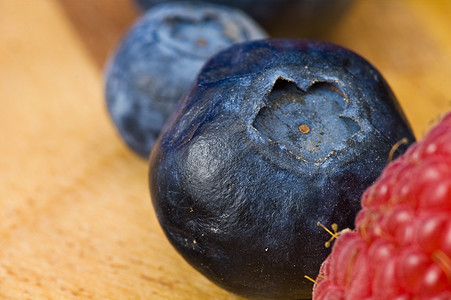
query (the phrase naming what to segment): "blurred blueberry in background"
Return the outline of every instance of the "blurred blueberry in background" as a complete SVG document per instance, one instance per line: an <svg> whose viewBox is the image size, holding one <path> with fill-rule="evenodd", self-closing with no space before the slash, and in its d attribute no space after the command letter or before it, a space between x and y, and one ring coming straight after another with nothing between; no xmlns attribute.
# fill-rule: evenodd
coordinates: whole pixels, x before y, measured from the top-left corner
<svg viewBox="0 0 451 300"><path fill-rule="evenodd" d="M333 26L344 15L351 5L354 0L202 0L205 2L220 4L241 9L257 21L271 36L278 37L292 37L313 38L325 35ZM146 10L158 4L170 2L175 0L135 0L135 2L142 10Z"/></svg>
<svg viewBox="0 0 451 300"><path fill-rule="evenodd" d="M113 54L105 70L105 93L107 105L110 116L122 138L131 149L146 159L166 120L174 108L177 102L193 82L197 74L207 59L221 50L235 43L250 40L263 38L267 35L257 24L241 11L233 8L213 4L203 3L175 2L156 6L146 12L129 31Z"/></svg>

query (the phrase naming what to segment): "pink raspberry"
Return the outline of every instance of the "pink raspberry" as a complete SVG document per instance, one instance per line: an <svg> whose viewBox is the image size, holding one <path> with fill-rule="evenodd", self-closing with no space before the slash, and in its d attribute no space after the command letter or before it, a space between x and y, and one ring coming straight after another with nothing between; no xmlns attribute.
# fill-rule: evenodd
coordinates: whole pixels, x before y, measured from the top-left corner
<svg viewBox="0 0 451 300"><path fill-rule="evenodd" d="M370 300L386 299L403 300L418 299L451 300L451 112L419 142L411 146L407 152L389 164L375 183L366 190L362 198L362 208L355 220L356 230L342 233L335 243L332 252L323 264L313 289L313 300L338 300L345 299Z"/></svg>

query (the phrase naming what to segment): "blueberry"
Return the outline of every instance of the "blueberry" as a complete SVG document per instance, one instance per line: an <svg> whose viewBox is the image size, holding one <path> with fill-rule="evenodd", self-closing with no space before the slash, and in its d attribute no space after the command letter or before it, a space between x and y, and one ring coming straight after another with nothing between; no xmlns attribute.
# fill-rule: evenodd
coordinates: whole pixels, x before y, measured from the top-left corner
<svg viewBox="0 0 451 300"><path fill-rule="evenodd" d="M330 237L317 223L329 226L336 222L341 229L353 227L354 218L360 207L360 198L363 192L378 176L386 164L392 148L401 139L415 140L411 129L394 95L380 73L367 61L351 51L330 43L305 40L268 39L237 44L213 57L203 68L192 88L168 123L150 155L149 185L155 212L165 233L172 244L190 264L219 286L243 296L273 299L294 299L311 298L312 284L303 275L315 277L329 250L323 245ZM398 155L407 149L405 145L397 149Z"/></svg>
<svg viewBox="0 0 451 300"><path fill-rule="evenodd" d="M189 88L202 66L210 57L233 43L262 38L266 35L259 26L239 10L212 4L193 4L180 2L155 7L147 12L130 30L112 58L105 72L106 80L105 92L108 110L112 119L124 141L138 154L147 158L154 143L159 134L164 123L180 98Z"/></svg>
<svg viewBox="0 0 451 300"><path fill-rule="evenodd" d="M201 1L225 5L238 8L244 11L257 21L273 36L289 36L316 37L325 33L342 17L352 4L353 0L201 0ZM175 0L135 0L138 6L144 11L158 4L169 2Z"/></svg>

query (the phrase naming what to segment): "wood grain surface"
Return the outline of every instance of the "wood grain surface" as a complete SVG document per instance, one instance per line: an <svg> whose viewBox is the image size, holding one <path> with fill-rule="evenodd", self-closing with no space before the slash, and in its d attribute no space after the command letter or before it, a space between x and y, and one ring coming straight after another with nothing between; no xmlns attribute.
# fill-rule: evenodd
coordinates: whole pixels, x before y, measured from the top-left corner
<svg viewBox="0 0 451 300"><path fill-rule="evenodd" d="M103 95L103 68L109 54L123 34L139 15L130 0L0 0L0 299L239 299L212 284L193 269L173 250L161 231L153 212L147 186L147 162L137 157L121 142L106 113ZM451 1L397 0L358 0L343 20L324 38L354 50L372 62L386 78L397 96L417 136L421 137L436 120L451 108L451 5Z"/></svg>

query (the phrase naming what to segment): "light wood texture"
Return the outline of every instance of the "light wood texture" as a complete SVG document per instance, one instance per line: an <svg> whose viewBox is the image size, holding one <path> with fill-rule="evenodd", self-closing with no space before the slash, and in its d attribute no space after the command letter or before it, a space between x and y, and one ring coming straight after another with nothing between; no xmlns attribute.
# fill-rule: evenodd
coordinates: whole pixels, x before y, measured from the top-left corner
<svg viewBox="0 0 451 300"><path fill-rule="evenodd" d="M239 299L210 283L181 259L164 237L153 212L147 186L147 163L130 152L118 137L106 113L103 96L102 73L108 54L137 16L135 9L128 0L0 0L0 299ZM382 72L398 97L418 137L422 136L438 117L450 109L451 103L451 8L451 1L397 0L361 0L356 3L327 39L352 49L368 59Z"/></svg>

